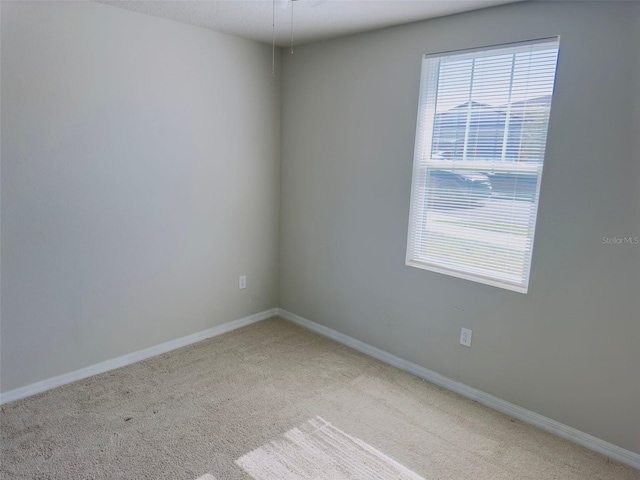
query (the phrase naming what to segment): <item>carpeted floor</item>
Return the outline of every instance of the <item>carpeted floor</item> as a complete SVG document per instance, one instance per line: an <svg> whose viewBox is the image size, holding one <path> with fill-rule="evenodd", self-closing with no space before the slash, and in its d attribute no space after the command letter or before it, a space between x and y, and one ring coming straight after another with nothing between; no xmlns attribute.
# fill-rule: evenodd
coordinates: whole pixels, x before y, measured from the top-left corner
<svg viewBox="0 0 640 480"><path fill-rule="evenodd" d="M280 319L271 319L126 367L2 406L1 422L1 479L169 479L173 480L278 479L459 479L488 480L513 479L640 480L640 472L515 420Z"/></svg>

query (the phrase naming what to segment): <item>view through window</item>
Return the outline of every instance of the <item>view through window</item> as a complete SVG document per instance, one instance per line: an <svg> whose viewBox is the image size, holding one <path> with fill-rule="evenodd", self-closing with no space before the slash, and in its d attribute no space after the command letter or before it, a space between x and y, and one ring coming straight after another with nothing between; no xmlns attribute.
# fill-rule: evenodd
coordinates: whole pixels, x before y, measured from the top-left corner
<svg viewBox="0 0 640 480"><path fill-rule="evenodd" d="M425 56L423 62L417 125L406 264L527 293L541 179L558 52L559 38L553 38L507 45Z"/></svg>

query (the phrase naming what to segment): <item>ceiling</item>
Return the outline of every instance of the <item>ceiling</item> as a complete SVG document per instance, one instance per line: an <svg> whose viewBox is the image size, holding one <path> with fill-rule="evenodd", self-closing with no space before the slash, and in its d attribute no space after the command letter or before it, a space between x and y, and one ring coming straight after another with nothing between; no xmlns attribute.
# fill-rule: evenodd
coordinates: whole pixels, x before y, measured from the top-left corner
<svg viewBox="0 0 640 480"><path fill-rule="evenodd" d="M521 0L288 0L207 0L203 1L181 0L97 0L102 3L154 16L168 19L271 44L272 40L272 21L275 15L275 41L277 46L289 46L291 39L291 18L293 10L293 34L295 46L339 36L442 16L513 2Z"/></svg>

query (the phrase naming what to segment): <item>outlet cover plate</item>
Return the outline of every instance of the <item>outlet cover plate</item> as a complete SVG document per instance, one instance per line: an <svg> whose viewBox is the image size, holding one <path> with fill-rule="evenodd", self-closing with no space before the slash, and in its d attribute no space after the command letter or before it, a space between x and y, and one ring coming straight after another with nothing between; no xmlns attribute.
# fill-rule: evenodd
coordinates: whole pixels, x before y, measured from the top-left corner
<svg viewBox="0 0 640 480"><path fill-rule="evenodd" d="M464 346L471 347L472 331L472 330L464 328L461 328L460 340L460 344Z"/></svg>

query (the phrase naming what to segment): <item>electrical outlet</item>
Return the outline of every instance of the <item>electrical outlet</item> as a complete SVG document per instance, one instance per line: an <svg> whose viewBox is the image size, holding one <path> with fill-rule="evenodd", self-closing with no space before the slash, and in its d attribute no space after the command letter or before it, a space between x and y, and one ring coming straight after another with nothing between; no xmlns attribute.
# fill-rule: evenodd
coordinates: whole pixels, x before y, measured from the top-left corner
<svg viewBox="0 0 640 480"><path fill-rule="evenodd" d="M240 276L239 277L239 289L245 289L247 286L247 279L246 275L242 275Z"/></svg>
<svg viewBox="0 0 640 480"><path fill-rule="evenodd" d="M464 328L461 328L460 340L460 344L464 346L471 347L472 331L472 330Z"/></svg>

